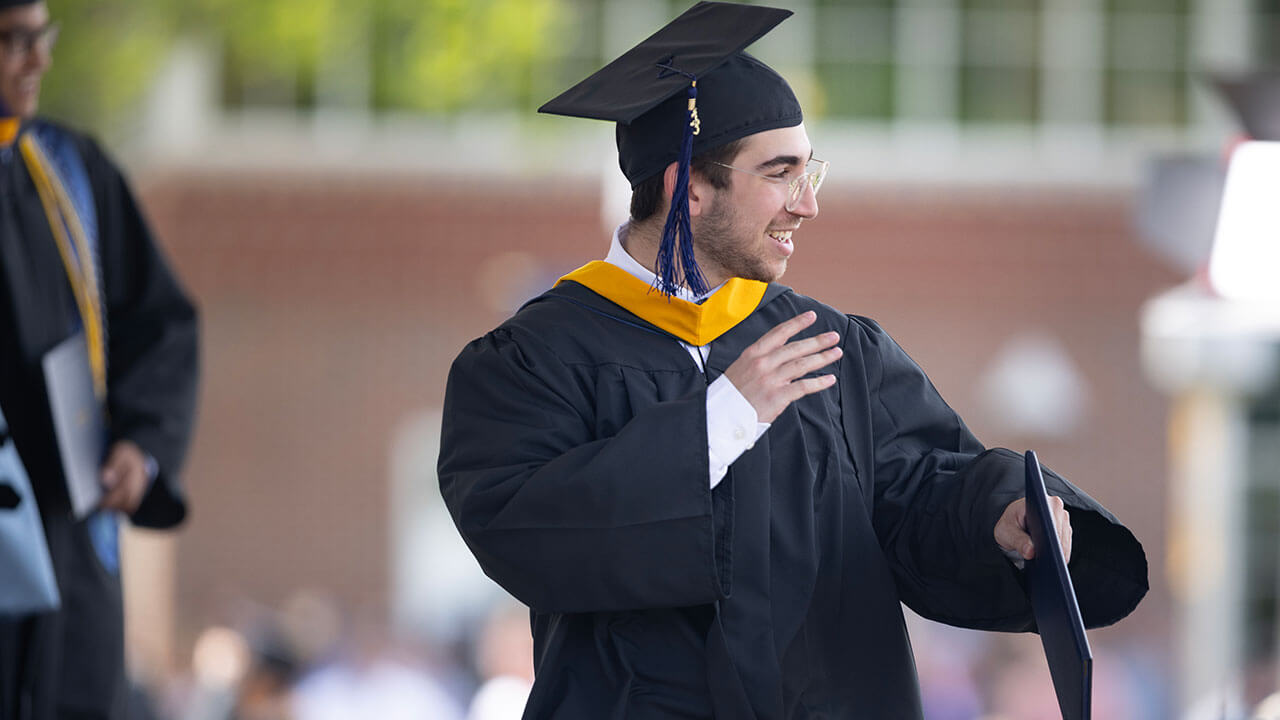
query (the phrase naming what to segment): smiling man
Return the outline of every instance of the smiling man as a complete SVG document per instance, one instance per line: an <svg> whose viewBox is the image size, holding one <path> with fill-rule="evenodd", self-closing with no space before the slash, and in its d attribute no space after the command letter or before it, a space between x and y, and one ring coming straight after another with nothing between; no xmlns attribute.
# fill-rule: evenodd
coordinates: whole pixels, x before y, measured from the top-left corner
<svg viewBox="0 0 1280 720"><path fill-rule="evenodd" d="M0 57L0 95L12 116L21 117L32 117L37 110L42 78L49 66L52 48L58 36L58 26L50 22L48 8L42 3L20 3L10 2L1 6L7 8L0 24L0 37L3 43L3 51Z"/></svg>
<svg viewBox="0 0 1280 720"><path fill-rule="evenodd" d="M453 364L447 388L439 469L442 494L462 535L486 572L531 608L537 675L524 718L859 718L921 718L919 688L900 603L932 619L969 628L1018 631L1035 626L1017 561L1036 554L1024 527L1022 456L980 444L902 349L873 320L840 312L779 284L807 221L815 218L827 164L815 158L799 104L784 78L742 50L791 13L768 8L701 2L631 51L543 107L545 112L615 121L621 169L633 185L631 219L615 232L607 258L574 271L495 330L468 345ZM1134 608L1148 587L1142 546L1102 506L1051 472L1047 479L1086 624L1114 623Z"/></svg>
<svg viewBox="0 0 1280 720"><path fill-rule="evenodd" d="M60 597L60 607L0 616L0 718L121 718L126 712L122 606L117 530L123 516L138 525L164 529L182 522L186 507L178 479L193 421L197 375L197 327L195 311L162 257L122 174L93 139L37 115L41 81L50 66L58 29L43 1L0 0L0 404L36 498ZM52 350L81 335L76 369L88 369L95 401L103 411L106 446L97 475L88 473L88 486L102 485L98 503L74 513L48 390L69 376L45 371Z"/></svg>

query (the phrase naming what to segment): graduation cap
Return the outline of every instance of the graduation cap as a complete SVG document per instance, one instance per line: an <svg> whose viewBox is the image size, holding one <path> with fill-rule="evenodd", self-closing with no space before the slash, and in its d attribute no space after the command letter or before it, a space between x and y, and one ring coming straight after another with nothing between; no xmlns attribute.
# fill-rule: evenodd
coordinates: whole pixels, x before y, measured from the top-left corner
<svg viewBox="0 0 1280 720"><path fill-rule="evenodd" d="M1271 141L1280 141L1280 70L1271 69L1232 73L1214 73L1212 81L1217 90L1227 101L1250 137L1256 140Z"/></svg>
<svg viewBox="0 0 1280 720"><path fill-rule="evenodd" d="M42 2L44 0L0 0L0 10L21 6L35 4L38 2Z"/></svg>
<svg viewBox="0 0 1280 720"><path fill-rule="evenodd" d="M690 158L752 134L802 123L802 110L789 85L774 70L742 51L792 14L789 10L721 2L700 2L612 62L542 106L539 112L617 122L618 163L633 188L664 170L671 162L678 162L677 178L658 256L658 290L672 296L681 280L697 295L709 290L694 258L687 195ZM675 268L678 251L681 270Z"/></svg>

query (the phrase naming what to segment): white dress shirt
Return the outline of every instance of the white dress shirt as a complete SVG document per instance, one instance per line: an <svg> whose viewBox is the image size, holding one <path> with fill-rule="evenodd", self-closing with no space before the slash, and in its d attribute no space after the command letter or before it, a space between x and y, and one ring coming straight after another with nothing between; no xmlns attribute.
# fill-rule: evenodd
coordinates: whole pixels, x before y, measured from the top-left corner
<svg viewBox="0 0 1280 720"><path fill-rule="evenodd" d="M729 466L761 437L771 425L758 422L758 416L754 408L724 374L708 386L706 405L710 487L715 488L726 474ZM655 274L632 257L621 244L628 227L625 223L615 230L605 262L615 265L651 285L657 280ZM710 344L698 346L679 341L700 369L705 373L705 363L710 351ZM679 288L676 296L690 302L698 303L718 291L722 284L703 295L695 296L686 287Z"/></svg>

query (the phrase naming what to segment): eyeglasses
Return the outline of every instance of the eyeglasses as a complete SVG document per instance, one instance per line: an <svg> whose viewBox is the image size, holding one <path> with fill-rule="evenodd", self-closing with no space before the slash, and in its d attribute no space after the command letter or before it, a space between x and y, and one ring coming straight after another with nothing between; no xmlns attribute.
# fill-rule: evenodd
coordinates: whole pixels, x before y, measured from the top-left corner
<svg viewBox="0 0 1280 720"><path fill-rule="evenodd" d="M804 173L791 179L758 173L722 163L711 161L716 165L761 178L776 184L787 184L788 192L785 208L788 212L793 212L800 201L806 185L812 189L815 197L826 176L830 163L816 158L811 158L806 164Z"/></svg>
<svg viewBox="0 0 1280 720"><path fill-rule="evenodd" d="M6 60L15 60L25 57L33 51L37 50L45 54L51 52L58 38L60 27L58 23L51 23L35 30L19 28L0 30L0 51Z"/></svg>

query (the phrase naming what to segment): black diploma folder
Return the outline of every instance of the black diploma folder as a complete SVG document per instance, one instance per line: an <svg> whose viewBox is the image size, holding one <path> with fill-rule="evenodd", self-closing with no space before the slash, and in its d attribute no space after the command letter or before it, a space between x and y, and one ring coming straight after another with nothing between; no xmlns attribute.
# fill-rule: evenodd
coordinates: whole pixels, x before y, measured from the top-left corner
<svg viewBox="0 0 1280 720"><path fill-rule="evenodd" d="M64 341L44 355L43 367L50 408L69 498L74 516L80 520L96 508L103 494L100 478L100 470L105 454L107 435L104 409L95 392L84 333L80 332Z"/></svg>
<svg viewBox="0 0 1280 720"><path fill-rule="evenodd" d="M1026 525L1035 547L1035 557L1025 563L1025 572L1036 623L1046 655L1063 720L1089 720L1091 712L1092 657L1071 579L1054 527L1041 468L1034 452L1029 450L1025 455L1026 471Z"/></svg>

